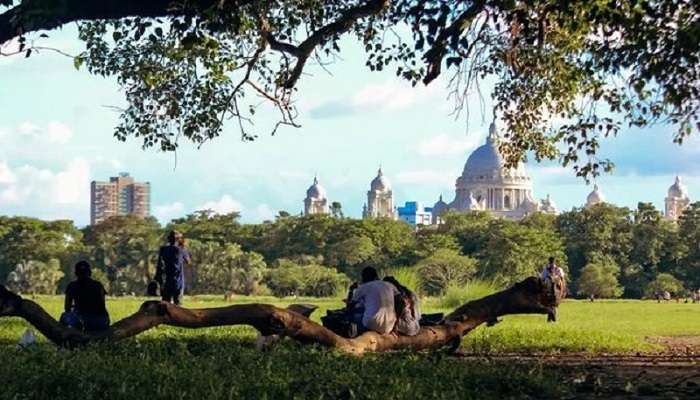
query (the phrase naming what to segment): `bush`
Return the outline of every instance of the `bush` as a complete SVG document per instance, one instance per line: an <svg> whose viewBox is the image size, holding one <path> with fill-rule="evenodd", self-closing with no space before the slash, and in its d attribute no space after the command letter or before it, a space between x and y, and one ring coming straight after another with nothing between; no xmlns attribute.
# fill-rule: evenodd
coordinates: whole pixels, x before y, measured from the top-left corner
<svg viewBox="0 0 700 400"><path fill-rule="evenodd" d="M680 281L672 275L667 273L661 273L657 275L656 279L649 283L646 288L645 293L646 297L653 298L657 293L666 291L672 294L676 294L677 295L682 294L685 290L682 282Z"/></svg>
<svg viewBox="0 0 700 400"><path fill-rule="evenodd" d="M199 247L193 255L194 262L197 263L196 270L197 275L195 288L197 293L219 293L232 292L245 295L250 295L256 292L258 286L262 280L266 269L266 265L261 255L253 252L243 252L238 244L219 245L212 243L208 243Z"/></svg>
<svg viewBox="0 0 700 400"><path fill-rule="evenodd" d="M467 284L462 286L454 285L449 285L444 294L440 299L438 303L439 307L443 308L452 309L456 308L467 302L485 297L496 292L500 289L492 282L480 280L470 280Z"/></svg>
<svg viewBox="0 0 700 400"><path fill-rule="evenodd" d="M348 277L332 268L326 267L319 265L307 265L301 266L285 260L282 260L277 268L271 269L267 274L265 278L265 283L275 296L282 297L291 295L324 297L333 296L350 283Z"/></svg>
<svg viewBox="0 0 700 400"><path fill-rule="evenodd" d="M415 293L419 293L421 290L421 281L418 275L416 268L412 267L401 267L397 268L388 269L384 275L385 276L393 276L396 280L409 289Z"/></svg>
<svg viewBox="0 0 700 400"><path fill-rule="evenodd" d="M9 275L7 285L9 289L19 293L36 294L53 294L57 293L58 283L62 278L64 274L57 259L52 259L47 262L34 261L32 260L22 264L18 264L15 268Z"/></svg>
<svg viewBox="0 0 700 400"><path fill-rule="evenodd" d="M464 285L472 278L476 271L477 261L473 258L466 256L462 256L458 251L447 249L440 249L431 256L421 261L417 265L417 269L418 275L421 281L421 289L426 293L432 295L442 294L451 285Z"/></svg>
<svg viewBox="0 0 700 400"><path fill-rule="evenodd" d="M615 263L610 259L601 259L601 260L590 263L583 268L577 284L579 295L593 295L600 298L617 298L622 294L623 290L618 281L617 276L619 269Z"/></svg>

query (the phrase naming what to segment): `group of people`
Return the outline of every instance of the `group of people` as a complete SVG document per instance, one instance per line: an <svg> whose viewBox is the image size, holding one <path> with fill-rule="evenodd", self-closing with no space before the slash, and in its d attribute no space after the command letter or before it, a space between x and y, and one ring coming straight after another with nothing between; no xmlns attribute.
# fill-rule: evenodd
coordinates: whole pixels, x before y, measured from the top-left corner
<svg viewBox="0 0 700 400"><path fill-rule="evenodd" d="M76 279L67 286L65 293L64 311L60 318L60 322L65 325L88 332L95 332L105 330L110 327L110 320L105 301L106 291L104 287L99 281L92 279L91 265L87 261L83 260L75 264L74 271ZM191 262L191 255L187 249L183 235L175 231L171 231L168 235L166 244L159 249L155 280L149 285L148 294L155 295L159 292L163 301L170 302L177 305L181 304L185 284L184 275L184 267Z"/></svg>
<svg viewBox="0 0 700 400"><path fill-rule="evenodd" d="M374 331L383 334L394 332L403 335L412 336L417 334L420 329L421 312L418 296L391 276L380 279L377 270L372 267L365 267L361 273L361 283L356 283L351 286L346 301L346 311L358 328L358 334L367 331ZM102 284L91 277L91 265L85 260L77 262L74 270L76 279L66 287L64 311L60 320L65 325L90 332L105 330L110 326L110 320L105 301L106 292ZM149 295L157 295L158 290L163 301L170 302L177 305L181 304L185 283L184 267L191 262L191 256L186 247L183 235L175 231L170 231L167 237L167 244L159 249L155 280L149 286ZM541 276L544 280L564 285L564 270L556 265L554 258L550 258L548 264L543 270Z"/></svg>
<svg viewBox="0 0 700 400"><path fill-rule="evenodd" d="M404 335L412 336L417 334L420 329L420 323L421 315L418 297L410 290L398 282L395 278L390 276L380 280L376 269L367 266L361 273L361 284L355 284L351 286L346 303L346 310L351 316L358 328L358 334L369 330L384 334L394 332Z"/></svg>

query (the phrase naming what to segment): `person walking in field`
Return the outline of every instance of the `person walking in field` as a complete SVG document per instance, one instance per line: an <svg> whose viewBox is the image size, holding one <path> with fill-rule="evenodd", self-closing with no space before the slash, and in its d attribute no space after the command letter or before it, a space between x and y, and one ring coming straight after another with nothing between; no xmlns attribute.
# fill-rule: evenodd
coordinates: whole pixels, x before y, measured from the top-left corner
<svg viewBox="0 0 700 400"><path fill-rule="evenodd" d="M184 279L184 266L189 260L189 252L185 249L179 246L182 236L177 231L171 231L168 235L168 244L161 247L159 251L155 280L160 286L160 293L163 301L170 302L176 305L180 305L185 284Z"/></svg>
<svg viewBox="0 0 700 400"><path fill-rule="evenodd" d="M61 315L60 322L71 327L88 332L92 332L106 330L110 325L109 315L106 308L105 301L106 291L101 283L91 278L91 265L86 261L82 260L75 264L74 271L77 279L73 281L67 286L65 294L64 313Z"/></svg>

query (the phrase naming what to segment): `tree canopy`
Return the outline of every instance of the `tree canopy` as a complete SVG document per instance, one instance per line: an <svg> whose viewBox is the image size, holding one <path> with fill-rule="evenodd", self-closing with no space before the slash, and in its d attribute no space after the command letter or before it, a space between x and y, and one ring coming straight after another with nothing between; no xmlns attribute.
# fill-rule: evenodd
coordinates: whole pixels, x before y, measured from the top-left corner
<svg viewBox="0 0 700 400"><path fill-rule="evenodd" d="M177 2L170 0L65 0L50 2L39 0L0 0L0 44L18 37L19 51L28 57L40 49L32 45L33 36L77 21L86 50L75 59L75 65L94 74L116 77L128 101L115 132L120 141L132 136L144 141L142 146L174 151L183 137L197 145L221 135L225 121L234 118L245 141L256 137L250 126L261 103L275 108L279 116L273 132L281 125L299 126L294 100L303 94L295 90L311 60L325 66L341 53L340 42L343 35L353 35L364 45L370 70L394 69L397 76L414 84L429 84L445 74L457 112L465 108L467 95L479 91L483 79L492 78L495 111L508 127L501 149L511 163L521 162L530 151L536 159L558 159L585 177L613 168L611 161L595 157L601 138L617 134L623 126L644 126L661 121L678 127L674 140L681 143L686 136L700 129L700 4L692 0L620 0L598 1L518 0L500 1L478 0L333 0L329 1L195 0Z"/></svg>

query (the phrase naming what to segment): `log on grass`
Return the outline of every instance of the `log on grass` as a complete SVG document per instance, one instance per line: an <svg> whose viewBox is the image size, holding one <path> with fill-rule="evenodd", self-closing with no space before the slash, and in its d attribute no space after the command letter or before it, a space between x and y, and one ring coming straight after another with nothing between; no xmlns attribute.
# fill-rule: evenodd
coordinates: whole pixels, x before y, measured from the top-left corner
<svg viewBox="0 0 700 400"><path fill-rule="evenodd" d="M135 314L116 322L103 332L95 333L86 333L61 325L39 305L0 286L0 317L23 317L52 342L62 347L74 347L93 342L113 342L132 337L160 325L188 328L198 328L220 326L247 325L257 329L262 336L275 335L285 336L302 343L314 343L352 354L360 355L366 352L378 352L401 349L416 350L432 349L448 346L457 347L463 336L483 323L494 323L500 316L512 314L553 314L562 298L554 286L538 278L528 278L510 288L465 304L446 316L443 322L436 326L423 327L416 336L406 336L368 332L351 339L340 336L308 318L308 314L314 310L307 307L294 305L286 309L267 304L245 304L216 308L190 309L159 301L146 301Z"/></svg>

